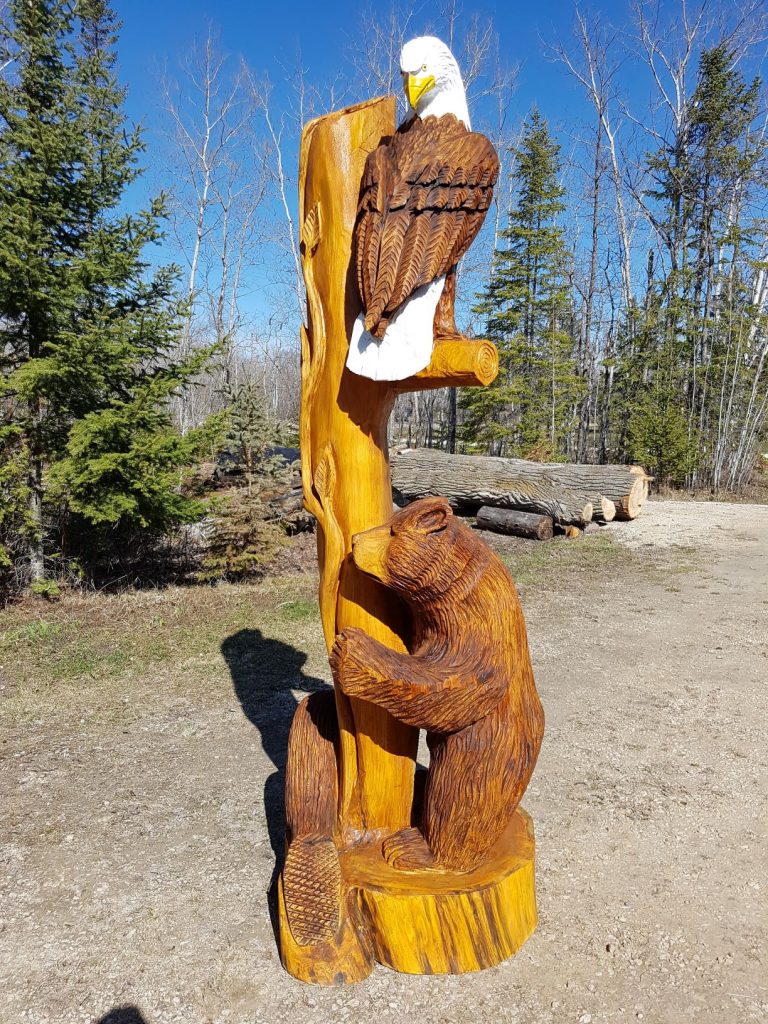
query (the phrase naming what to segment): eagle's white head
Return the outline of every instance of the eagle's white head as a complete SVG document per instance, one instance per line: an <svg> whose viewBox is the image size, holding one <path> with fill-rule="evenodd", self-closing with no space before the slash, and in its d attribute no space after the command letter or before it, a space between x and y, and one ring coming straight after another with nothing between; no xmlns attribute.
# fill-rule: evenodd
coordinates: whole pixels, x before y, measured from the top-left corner
<svg viewBox="0 0 768 1024"><path fill-rule="evenodd" d="M406 95L413 110L422 118L452 113L470 129L470 124L465 91L457 62L446 45L436 37L425 36L413 39L406 43L401 51L400 66Z"/></svg>

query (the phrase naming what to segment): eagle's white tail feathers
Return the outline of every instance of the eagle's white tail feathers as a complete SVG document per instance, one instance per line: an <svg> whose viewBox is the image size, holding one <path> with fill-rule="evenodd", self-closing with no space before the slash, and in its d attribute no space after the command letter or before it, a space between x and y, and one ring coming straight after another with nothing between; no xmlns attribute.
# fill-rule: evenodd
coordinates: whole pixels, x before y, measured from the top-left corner
<svg viewBox="0 0 768 1024"><path fill-rule="evenodd" d="M391 319L382 339L378 339L365 330L362 313L354 322L346 366L354 373L378 381L392 381L404 379L417 373L430 363L433 345L433 324L436 307L443 290L445 278L441 277L416 290Z"/></svg>

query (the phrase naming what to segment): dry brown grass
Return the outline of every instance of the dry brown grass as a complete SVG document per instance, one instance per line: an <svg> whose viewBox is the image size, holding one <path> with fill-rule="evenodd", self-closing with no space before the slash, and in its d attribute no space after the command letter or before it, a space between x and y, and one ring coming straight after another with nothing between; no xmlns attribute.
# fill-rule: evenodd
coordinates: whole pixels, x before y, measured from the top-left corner
<svg viewBox="0 0 768 1024"><path fill-rule="evenodd" d="M717 493L707 488L700 488L689 491L668 487L662 487L655 490L655 496L663 500L725 502L739 504L763 504L768 505L768 464L755 470L748 484L740 491L736 493L721 491Z"/></svg>
<svg viewBox="0 0 768 1024"><path fill-rule="evenodd" d="M213 705L231 690L238 659L258 667L262 642L269 644L268 659L303 660L317 677L329 678L316 597L317 580L312 539L300 538L284 552L277 573L252 584L227 584L127 591L117 594L71 592L55 602L27 600L0 612L0 719L8 725L55 718L136 720L153 700L161 696L192 699L199 704ZM576 588L589 577L608 576L631 563L634 571L655 572L652 556L629 552L603 533L570 541L559 539L542 543L486 534L485 538L505 560L525 599L529 590Z"/></svg>
<svg viewBox="0 0 768 1024"><path fill-rule="evenodd" d="M314 597L315 581L312 575L295 573L248 585L173 587L150 591L129 591L116 595L93 593L69 594L55 604L32 599L0 612L0 714L7 722L21 717L78 714L85 708L99 716L126 695L150 701L154 691L193 693L196 701L215 698L221 686L229 683L221 651L223 642L247 629L267 637L294 636L300 626L303 646L313 649L321 640Z"/></svg>

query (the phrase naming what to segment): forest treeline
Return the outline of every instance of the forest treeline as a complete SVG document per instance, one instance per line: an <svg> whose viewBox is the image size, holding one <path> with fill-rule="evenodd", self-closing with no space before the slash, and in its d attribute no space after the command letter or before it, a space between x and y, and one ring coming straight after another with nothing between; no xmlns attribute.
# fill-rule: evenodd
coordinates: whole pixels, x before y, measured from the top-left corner
<svg viewBox="0 0 768 1024"><path fill-rule="evenodd" d="M363 13L353 46L340 47L339 76L321 83L300 62L278 81L223 52L212 30L159 80L151 134L129 124L119 73L119 23L106 0L0 0L0 588L51 593L62 581L120 569L120 555L185 523L214 523L205 579L253 567L279 542L264 499L280 470L270 447L295 438L299 399L298 331L305 312L296 227L295 172L301 127L311 116L372 95L401 92L397 56L405 38L431 30L449 42L462 65L475 126L493 138L503 164L493 211L459 271L459 323L498 344L502 372L490 389L400 396L392 418L391 442L557 460L643 463L662 484L736 492L747 483L765 448L768 399L768 218L766 214L766 105L759 61L768 26L764 4L635 0L621 12L621 30L574 7L573 36L542 43L563 88L582 98L579 123L561 124L558 111L532 108L522 116L513 55L503 53L491 21L448 1L428 26L402 5ZM238 492L212 493L208 468L223 462L240 475Z"/></svg>

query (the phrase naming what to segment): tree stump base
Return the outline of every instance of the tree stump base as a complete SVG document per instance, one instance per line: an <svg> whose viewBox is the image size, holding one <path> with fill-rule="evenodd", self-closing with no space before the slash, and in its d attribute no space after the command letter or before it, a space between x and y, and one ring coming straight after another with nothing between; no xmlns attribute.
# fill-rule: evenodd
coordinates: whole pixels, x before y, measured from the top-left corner
<svg viewBox="0 0 768 1024"><path fill-rule="evenodd" d="M334 937L320 944L299 945L291 933L281 885L279 892L280 942L283 965L294 977L306 982L329 985L360 981L369 974L376 962L400 972L414 974L458 974L481 970L498 964L515 954L536 928L537 918L534 876L534 835L531 817L519 808L485 864L467 873L436 870L402 871L390 867L381 855L381 835L340 852L343 895L340 925Z"/></svg>

